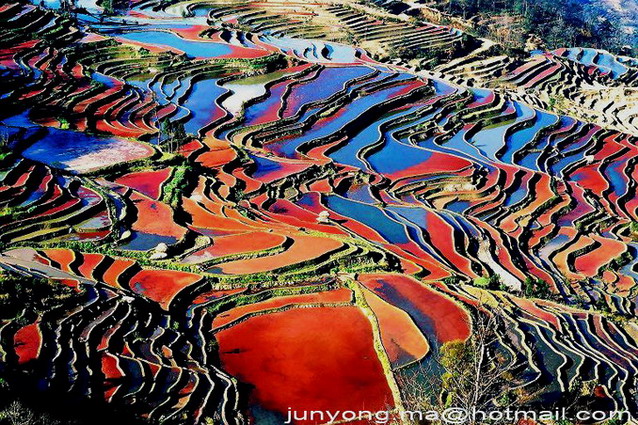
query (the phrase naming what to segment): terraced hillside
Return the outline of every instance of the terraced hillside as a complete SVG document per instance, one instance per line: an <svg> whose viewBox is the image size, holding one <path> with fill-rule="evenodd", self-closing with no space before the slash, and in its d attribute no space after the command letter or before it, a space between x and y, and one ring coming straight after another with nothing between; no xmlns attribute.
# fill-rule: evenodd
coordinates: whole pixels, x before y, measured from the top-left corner
<svg viewBox="0 0 638 425"><path fill-rule="evenodd" d="M114 16L103 13L104 1L35 5L19 0L0 4L0 268L0 377L21 393L55 395L74 405L117 412L129 423L280 423L290 411L400 411L426 400L427 384L445 375L445 364L458 347L473 347L486 318L495 338L482 349L479 371L503 370L498 386L479 387L481 405L503 408L503 392L512 405L531 408L586 405L637 412L638 337L636 299L638 276L638 122L632 96L638 71L636 60L572 46L533 55L523 62L503 54L494 43L467 35L458 29L406 18L394 2L369 3L270 1L138 1ZM444 405L462 390L445 387ZM607 93L604 104L587 94L596 90ZM323 424L327 420L299 418L298 424Z"/></svg>

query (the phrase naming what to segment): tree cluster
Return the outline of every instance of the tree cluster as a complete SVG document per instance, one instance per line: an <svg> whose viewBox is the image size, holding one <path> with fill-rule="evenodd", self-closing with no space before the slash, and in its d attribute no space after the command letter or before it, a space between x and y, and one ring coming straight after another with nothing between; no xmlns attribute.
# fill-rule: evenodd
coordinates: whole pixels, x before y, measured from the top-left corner
<svg viewBox="0 0 638 425"><path fill-rule="evenodd" d="M562 47L594 47L619 52L624 44L634 44L635 40L621 29L621 18L603 2L597 2L589 0L517 0L507 1L465 0L450 0L440 3L439 7L454 15L469 19L473 17L497 18L491 22L498 22L497 17L514 17L520 37L525 39L530 33L540 37L550 49ZM477 28L478 32L489 33L490 28ZM521 38L520 43L525 42Z"/></svg>

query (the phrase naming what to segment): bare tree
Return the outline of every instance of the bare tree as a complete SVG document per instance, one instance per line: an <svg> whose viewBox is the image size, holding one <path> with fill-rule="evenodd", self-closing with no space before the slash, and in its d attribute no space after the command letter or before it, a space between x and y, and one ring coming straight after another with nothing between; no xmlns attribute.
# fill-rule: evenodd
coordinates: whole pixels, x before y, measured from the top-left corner
<svg viewBox="0 0 638 425"><path fill-rule="evenodd" d="M513 395L512 371L515 365L515 359L505 357L499 349L500 343L498 336L499 329L505 323L502 319L503 313L499 310L488 312L477 312L472 323L472 334L468 341L449 342L440 347L439 351L433 353L428 365L421 367L409 374L400 376L398 380L404 397L407 410L414 412L436 412L440 414L446 409L452 407L461 409L465 412L503 410L512 407L515 402ZM480 418L468 417L465 423L472 425L480 423ZM413 421L417 423L426 423L419 421Z"/></svg>
<svg viewBox="0 0 638 425"><path fill-rule="evenodd" d="M0 413L0 418L5 419L12 425L35 425L37 422L36 418L33 412L22 404L22 403L16 400L9 404L9 405L5 410Z"/></svg>

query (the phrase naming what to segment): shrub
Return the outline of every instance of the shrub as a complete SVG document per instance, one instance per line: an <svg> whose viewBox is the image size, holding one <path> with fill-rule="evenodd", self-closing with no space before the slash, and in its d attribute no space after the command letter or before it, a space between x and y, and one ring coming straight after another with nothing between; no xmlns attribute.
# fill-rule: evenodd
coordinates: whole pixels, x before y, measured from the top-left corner
<svg viewBox="0 0 638 425"><path fill-rule="evenodd" d="M546 299L551 297L552 293L549 284L543 280L535 277L528 276L523 283L523 287L522 288L523 292L526 297L541 298Z"/></svg>
<svg viewBox="0 0 638 425"><path fill-rule="evenodd" d="M163 192L163 201L173 207L177 206L181 197L189 183L188 176L191 170L188 163L183 166L176 167L172 178L164 185Z"/></svg>
<svg viewBox="0 0 638 425"><path fill-rule="evenodd" d="M449 276L443 279L443 283L445 283L447 285L454 285L458 284L463 283L464 279L460 276L456 275L451 275L453 276Z"/></svg>
<svg viewBox="0 0 638 425"><path fill-rule="evenodd" d="M0 272L0 318L7 319L14 319L21 314L36 313L46 311L61 305L67 301L78 297L78 294L71 288L51 280L33 277L29 277L9 272ZM23 315L20 319L27 325Z"/></svg>
<svg viewBox="0 0 638 425"><path fill-rule="evenodd" d="M478 277L473 280L473 284L474 286L486 289L496 290L501 288L501 278L497 275L491 275L487 277Z"/></svg>
<svg viewBox="0 0 638 425"><path fill-rule="evenodd" d="M594 303L594 308L599 311L608 313L611 312L610 308L604 296L601 295Z"/></svg>
<svg viewBox="0 0 638 425"><path fill-rule="evenodd" d="M114 0L103 0L101 4L105 14L110 15L116 14L115 13Z"/></svg>

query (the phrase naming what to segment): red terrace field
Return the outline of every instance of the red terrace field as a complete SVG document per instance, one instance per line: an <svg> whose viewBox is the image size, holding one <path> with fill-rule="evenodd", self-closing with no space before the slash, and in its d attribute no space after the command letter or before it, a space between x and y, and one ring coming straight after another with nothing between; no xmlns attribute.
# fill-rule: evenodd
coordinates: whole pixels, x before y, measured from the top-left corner
<svg viewBox="0 0 638 425"><path fill-rule="evenodd" d="M122 371L119 366L118 358L113 355L108 353L104 353L102 357L102 367L101 369L106 379L113 379L113 380L124 377Z"/></svg>
<svg viewBox="0 0 638 425"><path fill-rule="evenodd" d="M246 288L235 288L237 289L221 290L213 290L200 295L193 300L192 305L198 305L205 304L211 301L216 300L232 295L240 293L246 291Z"/></svg>
<svg viewBox="0 0 638 425"><path fill-rule="evenodd" d="M252 173L251 177L263 183L270 183L288 176L299 173L313 165L306 161L285 160L281 159L268 158L268 161L277 165L271 171L258 173Z"/></svg>
<svg viewBox="0 0 638 425"><path fill-rule="evenodd" d="M256 125L272 122L281 118L281 110L284 104L284 94L296 83L294 79L288 79L275 84L270 88L271 95L270 96L271 101L268 107L267 107L259 114L246 121L247 124ZM290 71L296 68L289 68Z"/></svg>
<svg viewBox="0 0 638 425"><path fill-rule="evenodd" d="M327 238L298 235L294 237L294 242L292 246L284 252L270 256L230 262L214 268L211 272L218 271L225 274L247 274L271 271L283 267L314 259L324 254L334 251L344 245L341 242Z"/></svg>
<svg viewBox="0 0 638 425"><path fill-rule="evenodd" d="M302 227L326 234L338 234L345 235L344 231L332 225L321 224L317 222L318 214L325 209L313 210L309 208L303 208L287 200L279 199L270 206L268 212L264 211L267 216L271 217L278 222L287 224L296 228Z"/></svg>
<svg viewBox="0 0 638 425"><path fill-rule="evenodd" d="M280 415L275 423L285 417L289 408L300 411L307 410L341 411L346 410L383 410L394 407L393 397L379 360L373 346L372 328L368 320L357 307L330 307L294 309L262 316L254 317L217 334L222 367L241 382L254 386L249 401L252 415L262 415L260 409ZM322 422L298 420L297 424L317 424Z"/></svg>
<svg viewBox="0 0 638 425"><path fill-rule="evenodd" d="M171 236L179 239L183 236L186 230L182 227L176 224L173 219L173 210L167 205L136 192L132 192L130 198L135 205L137 212L137 219L132 226L132 230L163 236Z"/></svg>
<svg viewBox="0 0 638 425"><path fill-rule="evenodd" d="M162 184L167 180L171 173L172 167L158 170L135 172L127 174L117 179L116 183L132 188L153 199L158 200L161 193Z"/></svg>
<svg viewBox="0 0 638 425"><path fill-rule="evenodd" d="M80 281L76 279L67 279L53 278L52 280L59 284L67 286L77 291L78 293L80 290Z"/></svg>
<svg viewBox="0 0 638 425"><path fill-rule="evenodd" d="M195 152L202 148L203 148L204 145L198 140L192 140L188 142L181 145L178 149L177 153L178 153L188 158Z"/></svg>
<svg viewBox="0 0 638 425"><path fill-rule="evenodd" d="M104 385L104 400L109 402L121 385L116 382L126 377L119 365L119 358L109 353L103 353L101 361L101 371L105 378Z"/></svg>
<svg viewBox="0 0 638 425"><path fill-rule="evenodd" d="M185 272L168 270L143 270L132 277L129 283L129 287L135 292L148 298L160 304L163 309L168 310L171 302L180 291L187 287L192 285L202 279L199 275Z"/></svg>
<svg viewBox="0 0 638 425"><path fill-rule="evenodd" d="M434 245L438 248L445 258L461 270L465 274L471 277L476 277L476 274L472 271L470 261L464 256L459 254L455 248L455 243L454 228L439 215L430 211L423 209L423 219L424 227L427 231L430 239Z"/></svg>
<svg viewBox="0 0 638 425"><path fill-rule="evenodd" d="M187 264L196 264L220 257L237 254L261 251L279 246L285 241L285 237L277 234L265 232L249 232L233 235L225 236L214 238L213 245L196 252L185 258L183 262Z"/></svg>
<svg viewBox="0 0 638 425"><path fill-rule="evenodd" d="M377 318L381 334L383 344L393 368L400 367L421 359L429 352L429 345L418 328L407 314L398 308L387 303L369 290L362 288L365 299Z"/></svg>
<svg viewBox="0 0 638 425"><path fill-rule="evenodd" d="M440 344L457 340L466 340L470 334L470 318L467 312L451 299L429 288L424 284L409 276L390 274L363 274L357 278L365 287L373 292L385 301L405 311L422 331L433 331Z"/></svg>
<svg viewBox="0 0 638 425"><path fill-rule="evenodd" d="M236 178L238 182L242 182L245 186L245 193L251 193L256 191L262 186L262 182L258 180L248 176L243 168L237 168L232 171L232 176Z"/></svg>
<svg viewBox="0 0 638 425"><path fill-rule="evenodd" d="M588 247L594 242L592 238L585 236L579 236L577 240L566 248L564 246L561 251L556 254L553 261L566 278L576 280L584 278L580 273L576 273L572 272L570 265L572 261L569 254L573 255L577 252Z"/></svg>
<svg viewBox="0 0 638 425"><path fill-rule="evenodd" d="M213 328L216 329L223 327L237 320L248 317L254 313L263 312L284 307L304 304L349 303L352 298L352 292L348 289L342 288L334 290L318 293L287 296L280 297L253 304L238 307L217 315L213 321Z"/></svg>
<svg viewBox="0 0 638 425"><path fill-rule="evenodd" d="M536 194L535 199L526 206L511 214L501 223L500 228L511 234L518 230L519 232L521 230L519 221L521 217L529 216L533 212L541 207L546 202L554 196L554 194L551 188L551 180L548 176L541 174L540 180L534 187ZM527 186L532 174L526 174L523 180L523 184ZM507 176L515 174L509 172Z"/></svg>
<svg viewBox="0 0 638 425"><path fill-rule="evenodd" d="M252 59L266 56L273 53L274 49L250 48L249 47L234 45L228 45L233 50L228 54L219 56L218 59L234 59L238 58L245 59ZM183 38L196 41L211 41L221 43L227 43L221 38L220 33L218 33L211 35L210 40L198 36L204 30L208 29L208 26L194 25L188 29L176 28L171 30Z"/></svg>
<svg viewBox="0 0 638 425"><path fill-rule="evenodd" d="M608 286L608 290L614 292L623 297L629 295L630 291L636 284L633 278L622 274L616 274L607 270L605 273L607 277L605 280L606 283L612 284ZM610 281L609 277L609 272L614 276Z"/></svg>
<svg viewBox="0 0 638 425"><path fill-rule="evenodd" d="M209 151L205 152L198 156L196 161L206 167L211 168L215 168L220 167L234 160L237 156L236 152L229 143L218 139L210 138L204 140L204 144L209 148Z"/></svg>
<svg viewBox="0 0 638 425"><path fill-rule="evenodd" d="M608 188L608 183L599 171L600 164L596 163L595 164L587 165L580 168L570 176L573 180L579 183L582 187L587 188L593 191L597 194L601 194L604 190Z"/></svg>
<svg viewBox="0 0 638 425"><path fill-rule="evenodd" d="M23 364L36 359L39 355L42 345L42 335L38 323L38 322L25 326L16 332L14 336L14 347L16 355L17 355L19 364Z"/></svg>
<svg viewBox="0 0 638 425"><path fill-rule="evenodd" d="M455 172L461 173L465 169L472 166L472 163L465 159L449 154L431 151L431 156L424 162L387 175L389 177L394 181L399 181L403 179L410 179L419 176L425 176L433 174Z"/></svg>
<svg viewBox="0 0 638 425"><path fill-rule="evenodd" d="M626 248L625 244L623 242L610 239L599 236L595 236L591 239L595 242L600 243L599 247L583 255L577 257L574 262L574 268L580 273L589 277L595 276L598 274L598 270L615 258L617 258L625 252Z"/></svg>
<svg viewBox="0 0 638 425"><path fill-rule="evenodd" d="M235 233L244 233L255 230L252 227L234 219L213 213L205 208L199 203L189 198L182 198L184 211L188 213L192 220L191 226L200 232L210 236L218 236L227 235Z"/></svg>
<svg viewBox="0 0 638 425"><path fill-rule="evenodd" d="M40 40L31 40L12 47L7 48L2 50L0 54L0 66L2 66L11 69L19 69L20 65L16 62L14 58L16 53L23 51L23 50L33 48Z"/></svg>
<svg viewBox="0 0 638 425"><path fill-rule="evenodd" d="M57 268L64 271L73 273L69 266L75 259L75 255L74 251L67 249L50 249L42 251L46 258L45 260L40 260L40 256L35 257L36 261L40 261L44 264L53 264L46 260L51 260L57 263Z"/></svg>
<svg viewBox="0 0 638 425"><path fill-rule="evenodd" d="M129 286L131 290L161 305L167 311L171 302L177 294L185 288L199 281L201 277L197 274L179 271L167 270L142 270L134 275L128 282L121 282ZM42 252L46 257L35 256L35 260L44 264L49 264L49 260L55 261L63 271L74 273L68 265L76 259L75 254L72 250L64 249L50 249ZM119 280L123 271L135 264L134 260L128 259L112 258L114 260L102 275L101 281L113 287L121 287ZM99 254L82 254L84 261L77 268L85 278L93 279L93 270L105 256Z"/></svg>
<svg viewBox="0 0 638 425"><path fill-rule="evenodd" d="M433 280L442 279L451 275L451 273L439 262L426 251L413 241L409 241L408 243L396 244L384 243L384 247L401 257L414 263L428 272L427 277L428 280Z"/></svg>
<svg viewBox="0 0 638 425"><path fill-rule="evenodd" d="M88 33L78 42L83 43L89 43L106 40L108 38L106 37L98 34L92 33Z"/></svg>
<svg viewBox="0 0 638 425"><path fill-rule="evenodd" d="M121 287L118 280L123 272L137 262L134 261L134 260L118 258L104 273L101 279L107 284L114 287Z"/></svg>
<svg viewBox="0 0 638 425"><path fill-rule="evenodd" d="M65 272L75 274L75 271L70 268L71 263L76 260L76 255L74 251L67 249L47 249L40 252L43 255L34 255L34 260L40 263L54 266ZM105 257L101 254L83 254L83 262L77 269L81 275L89 279L93 279L93 271L95 268Z"/></svg>
<svg viewBox="0 0 638 425"><path fill-rule="evenodd" d="M564 226L569 225L575 220L596 210L586 201L585 196L584 188L579 185L572 182L568 182L568 186L572 191L571 196L576 199L577 203L575 207L569 212L561 217L558 223L560 226ZM564 231L564 228L560 229ZM573 235L569 236L573 238Z"/></svg>
<svg viewBox="0 0 638 425"><path fill-rule="evenodd" d="M515 266L508 250L504 249L497 249L497 257L499 264L515 276L522 281L527 277L519 268ZM496 242L497 246L505 246L502 236L497 230L478 219L472 217L471 220L475 226L485 230L489 233L492 239Z"/></svg>
<svg viewBox="0 0 638 425"><path fill-rule="evenodd" d="M560 325L557 317L553 314L546 311L542 309L536 304L531 300L514 297L511 297L511 300L522 310L526 313L534 316L553 326L555 330L560 330Z"/></svg>
<svg viewBox="0 0 638 425"><path fill-rule="evenodd" d="M237 178L231 174L228 174L222 171L218 174L217 178L222 184L218 191L221 197L225 199L229 197L231 193L231 188L235 187L238 183Z"/></svg>
<svg viewBox="0 0 638 425"><path fill-rule="evenodd" d="M83 263L78 267L78 271L84 276L90 279L93 279L93 272L97 266L106 257L101 254L83 254Z"/></svg>

